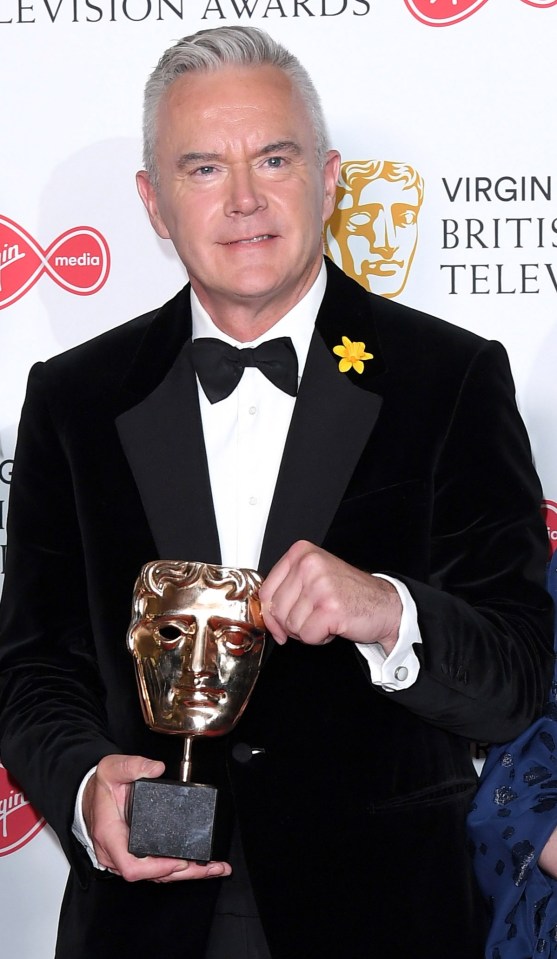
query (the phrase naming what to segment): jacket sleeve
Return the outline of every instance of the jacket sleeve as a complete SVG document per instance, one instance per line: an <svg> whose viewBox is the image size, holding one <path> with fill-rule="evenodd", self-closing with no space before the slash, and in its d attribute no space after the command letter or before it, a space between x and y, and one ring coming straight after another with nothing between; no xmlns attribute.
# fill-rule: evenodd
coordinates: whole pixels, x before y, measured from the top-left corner
<svg viewBox="0 0 557 959"><path fill-rule="evenodd" d="M31 372L19 430L13 474L8 519L8 545L4 588L0 610L0 753L2 761L21 785L29 799L55 829L69 858L83 867L85 861L78 843L71 836L75 796L83 775L105 754L120 751L106 735L104 693L95 657L89 616L85 567L70 468L64 448L63 433L52 414L47 393L43 388L44 364L37 364Z"/></svg>
<svg viewBox="0 0 557 959"><path fill-rule="evenodd" d="M552 674L552 602L545 588L545 571L548 555L547 533L540 513L542 493L532 462L529 441L515 402L514 387L505 350L500 344L485 341L468 366L434 464L429 576L424 582L402 576L416 603L423 644L415 647L421 666L417 682L406 690L388 694L425 719L462 736L488 742L503 742L518 735L542 710Z"/></svg>

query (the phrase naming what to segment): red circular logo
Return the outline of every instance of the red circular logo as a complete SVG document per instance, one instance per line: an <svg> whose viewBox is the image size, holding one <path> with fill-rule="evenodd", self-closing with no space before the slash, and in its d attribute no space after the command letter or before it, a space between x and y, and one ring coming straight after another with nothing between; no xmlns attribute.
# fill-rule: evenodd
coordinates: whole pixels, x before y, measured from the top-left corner
<svg viewBox="0 0 557 959"><path fill-rule="evenodd" d="M546 522L549 540L551 555L557 550L557 503L550 500L545 500L542 504L542 514Z"/></svg>
<svg viewBox="0 0 557 959"><path fill-rule="evenodd" d="M0 763L0 857L11 853L28 843L45 825L45 820L37 814L19 787L11 777L7 770Z"/></svg>
<svg viewBox="0 0 557 959"><path fill-rule="evenodd" d="M471 16L487 3L487 0L404 0L407 7L417 20L427 25L436 27L452 25L460 22ZM523 0L524 3L537 8L547 8L557 5L557 0Z"/></svg>
<svg viewBox="0 0 557 959"><path fill-rule="evenodd" d="M483 6L488 0L405 0L406 5L410 11L418 20L427 25L434 26L445 26L458 23L470 16Z"/></svg>

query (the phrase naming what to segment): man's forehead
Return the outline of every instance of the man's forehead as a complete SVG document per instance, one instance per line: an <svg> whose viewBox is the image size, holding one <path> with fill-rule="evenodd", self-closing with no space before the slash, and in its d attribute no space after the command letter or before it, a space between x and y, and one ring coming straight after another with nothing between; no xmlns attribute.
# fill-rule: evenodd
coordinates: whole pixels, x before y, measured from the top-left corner
<svg viewBox="0 0 557 959"><path fill-rule="evenodd" d="M209 131L217 140L233 134L236 125L238 135L248 135L252 127L260 126L263 140L297 140L305 137L312 128L311 117L298 88L284 71L273 64L240 66L226 65L214 70L194 72L180 75L166 89L159 104L158 121L158 133L163 142L167 135L195 141L198 133L205 138ZM199 148L206 150L208 146L203 140Z"/></svg>

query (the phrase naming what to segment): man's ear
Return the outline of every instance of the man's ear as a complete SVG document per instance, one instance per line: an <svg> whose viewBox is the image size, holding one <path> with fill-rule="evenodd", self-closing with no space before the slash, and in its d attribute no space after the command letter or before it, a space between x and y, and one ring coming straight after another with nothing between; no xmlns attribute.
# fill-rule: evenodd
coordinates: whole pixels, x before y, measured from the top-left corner
<svg viewBox="0 0 557 959"><path fill-rule="evenodd" d="M151 224L158 235L163 239L169 239L170 236L158 208L158 203L156 190L151 181L148 173L144 170L140 170L136 175L136 183L139 194L148 213Z"/></svg>
<svg viewBox="0 0 557 959"><path fill-rule="evenodd" d="M329 150L326 155L323 169L324 177L323 224L331 217L334 210L336 197L336 192L339 175L341 158L339 152L335 150Z"/></svg>

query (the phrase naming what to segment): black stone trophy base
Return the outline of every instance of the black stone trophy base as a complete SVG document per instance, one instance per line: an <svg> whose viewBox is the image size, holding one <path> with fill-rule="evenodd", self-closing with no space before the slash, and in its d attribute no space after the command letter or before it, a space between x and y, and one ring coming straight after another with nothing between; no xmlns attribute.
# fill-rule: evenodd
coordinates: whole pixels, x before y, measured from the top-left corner
<svg viewBox="0 0 557 959"><path fill-rule="evenodd" d="M136 857L155 856L185 859L204 863L213 859L217 790L214 786L159 779L141 779L132 784L127 812L127 818L130 829L128 849Z"/></svg>

